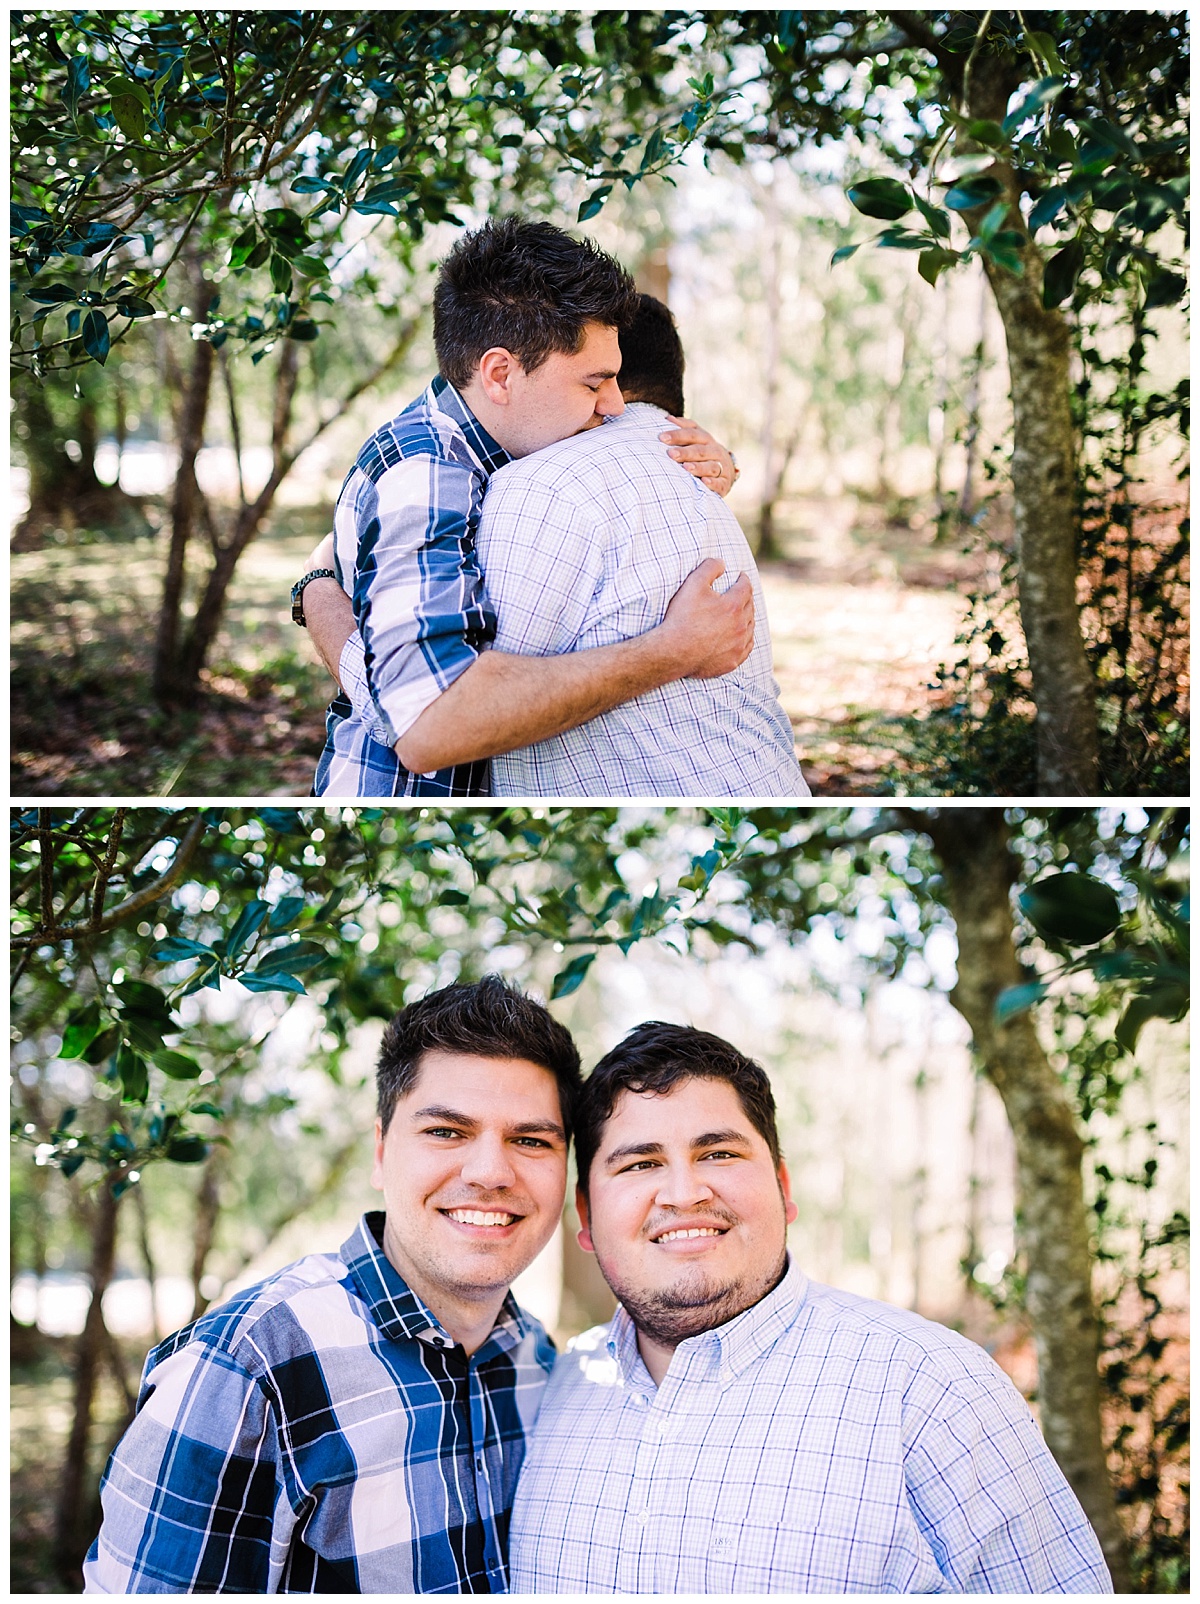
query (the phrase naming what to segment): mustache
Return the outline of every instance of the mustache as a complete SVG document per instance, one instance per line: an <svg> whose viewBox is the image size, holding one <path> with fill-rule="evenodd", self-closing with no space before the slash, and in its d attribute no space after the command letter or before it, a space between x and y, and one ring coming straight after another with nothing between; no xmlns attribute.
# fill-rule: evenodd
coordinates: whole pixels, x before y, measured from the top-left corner
<svg viewBox="0 0 1200 1604"><path fill-rule="evenodd" d="M643 1229L642 1234L647 1240L666 1231L679 1228L681 1222L686 1220L689 1225L711 1225L731 1229L740 1223L739 1218L729 1210L721 1208L706 1208L704 1209L666 1210L650 1221Z"/></svg>

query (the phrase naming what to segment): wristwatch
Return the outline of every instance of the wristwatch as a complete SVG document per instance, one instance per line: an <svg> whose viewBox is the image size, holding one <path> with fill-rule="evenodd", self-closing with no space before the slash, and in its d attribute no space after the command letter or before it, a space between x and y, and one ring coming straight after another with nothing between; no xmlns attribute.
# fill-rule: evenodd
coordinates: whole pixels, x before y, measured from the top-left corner
<svg viewBox="0 0 1200 1604"><path fill-rule="evenodd" d="M294 622L301 627L307 627L303 606L303 592L306 586L315 579L328 577L336 580L338 576L334 570L325 568L308 571L291 589L291 615Z"/></svg>

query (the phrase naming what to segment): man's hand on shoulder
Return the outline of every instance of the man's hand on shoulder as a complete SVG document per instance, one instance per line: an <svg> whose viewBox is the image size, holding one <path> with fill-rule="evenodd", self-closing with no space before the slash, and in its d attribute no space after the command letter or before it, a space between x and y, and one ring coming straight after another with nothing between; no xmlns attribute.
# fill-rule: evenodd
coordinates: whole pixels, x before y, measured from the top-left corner
<svg viewBox="0 0 1200 1604"><path fill-rule="evenodd" d="M668 455L718 495L724 496L728 494L739 475L732 453L707 431L693 421L685 418L671 418L675 429L660 434L659 439L669 446Z"/></svg>
<svg viewBox="0 0 1200 1604"><path fill-rule="evenodd" d="M718 558L708 558L693 570L672 599L659 630L671 633L676 661L684 667L680 677L712 678L735 670L753 649L755 630L754 591L745 573L724 593L717 593L713 587L726 567Z"/></svg>

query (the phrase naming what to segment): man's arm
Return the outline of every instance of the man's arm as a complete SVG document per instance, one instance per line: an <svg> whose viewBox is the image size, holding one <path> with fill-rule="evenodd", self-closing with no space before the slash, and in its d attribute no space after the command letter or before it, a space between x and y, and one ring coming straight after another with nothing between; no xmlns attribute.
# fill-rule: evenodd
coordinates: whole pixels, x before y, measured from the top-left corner
<svg viewBox="0 0 1200 1604"><path fill-rule="evenodd" d="M409 771L421 773L513 750L562 733L652 689L684 677L711 677L734 670L752 650L755 625L753 590L745 575L719 596L711 586L724 570L721 562L709 558L692 573L673 599L661 624L632 640L555 657L531 657L486 651L397 738L395 750ZM304 593L306 620L320 655L334 676L355 619L348 599L333 579L310 582Z"/></svg>
<svg viewBox="0 0 1200 1604"><path fill-rule="evenodd" d="M272 1540L285 1551L290 1541L291 1506L278 1488L276 1423L261 1387L223 1353L212 1354L192 1343L160 1362L146 1376L137 1415L111 1457L101 1488L103 1524L84 1565L85 1593L269 1592Z"/></svg>

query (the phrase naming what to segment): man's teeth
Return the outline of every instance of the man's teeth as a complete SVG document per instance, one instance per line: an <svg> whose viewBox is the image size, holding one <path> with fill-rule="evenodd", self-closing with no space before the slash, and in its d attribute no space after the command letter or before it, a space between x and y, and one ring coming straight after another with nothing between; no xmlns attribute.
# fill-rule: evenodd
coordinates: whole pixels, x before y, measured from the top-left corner
<svg viewBox="0 0 1200 1604"><path fill-rule="evenodd" d="M480 1226L508 1226L518 1217L509 1213L491 1212L463 1209L447 1210L449 1217L459 1223Z"/></svg>
<svg viewBox="0 0 1200 1604"><path fill-rule="evenodd" d="M686 1228L667 1232L654 1240L664 1242L681 1239L722 1235L721 1231L714 1228Z"/></svg>

